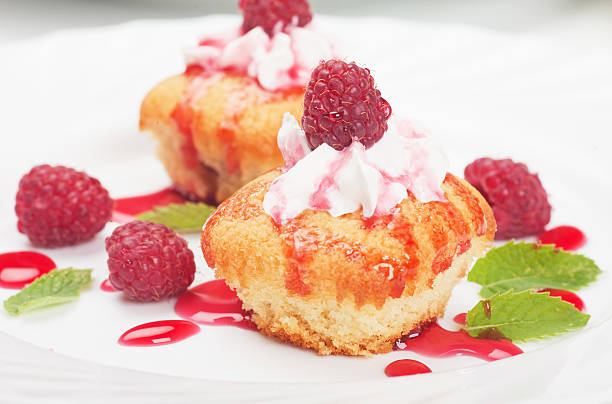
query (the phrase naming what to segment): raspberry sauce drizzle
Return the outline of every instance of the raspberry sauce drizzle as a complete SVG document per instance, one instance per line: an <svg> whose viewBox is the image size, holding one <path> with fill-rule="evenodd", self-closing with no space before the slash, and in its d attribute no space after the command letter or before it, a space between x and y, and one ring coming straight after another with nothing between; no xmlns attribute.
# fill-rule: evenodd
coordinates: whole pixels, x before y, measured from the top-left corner
<svg viewBox="0 0 612 404"><path fill-rule="evenodd" d="M114 288L109 279L105 279L100 285L100 289L103 291L108 292L116 292L118 291Z"/></svg>
<svg viewBox="0 0 612 404"><path fill-rule="evenodd" d="M341 157L331 163L326 173L320 181L317 189L312 195L310 199L310 204L314 209L321 210L326 210L331 208L331 204L328 198L328 191L334 187L335 181L339 171L350 161L351 153L343 153Z"/></svg>
<svg viewBox="0 0 612 404"><path fill-rule="evenodd" d="M32 282L37 278L42 275L49 272L57 267L53 260L45 255L36 252L28 251L22 251L20 252L12 252L0 254L0 287L10 289L20 289Z"/></svg>
<svg viewBox="0 0 612 404"><path fill-rule="evenodd" d="M524 353L521 349L508 340L495 340L472 338L465 330L453 331L449 331L443 328L435 322L415 335L413 334L406 335L396 342L394 350L408 350L422 355L434 357L447 357L459 355L464 355L476 357L484 360L491 361L502 359Z"/></svg>
<svg viewBox="0 0 612 404"><path fill-rule="evenodd" d="M431 369L427 366L419 361L408 359L402 359L390 363L384 370L385 374L389 377L405 376L410 375L427 373L431 373Z"/></svg>
<svg viewBox="0 0 612 404"><path fill-rule="evenodd" d="M586 237L584 233L576 227L570 226L559 226L546 231L540 235L539 240L542 244L552 244L567 251L574 251L585 245L586 241Z"/></svg>
<svg viewBox="0 0 612 404"><path fill-rule="evenodd" d="M134 220L134 216L152 209L154 206L166 206L173 203L184 203L190 199L184 197L173 187L169 187L160 191L149 194L139 196L116 199L114 201L113 221L117 223L125 223Z"/></svg>
<svg viewBox="0 0 612 404"><path fill-rule="evenodd" d="M179 296L175 305L175 311L177 315L200 324L219 326L235 326L241 328L253 330L257 329L255 325L250 319L251 313L242 309L242 302L235 292L228 287L223 279L219 279L203 283L190 289Z"/></svg>
<svg viewBox="0 0 612 404"><path fill-rule="evenodd" d="M201 330L198 326L190 321L182 320L163 320L142 324L134 327L122 334L118 341L119 344L129 346L148 346L165 345L175 343L197 334Z"/></svg>
<svg viewBox="0 0 612 404"><path fill-rule="evenodd" d="M566 290L554 289L546 288L548 289L541 289L537 291L540 293L545 292L549 292L549 295L555 297L560 297L562 300L572 304L580 311L584 311L585 305L581 298L572 292Z"/></svg>

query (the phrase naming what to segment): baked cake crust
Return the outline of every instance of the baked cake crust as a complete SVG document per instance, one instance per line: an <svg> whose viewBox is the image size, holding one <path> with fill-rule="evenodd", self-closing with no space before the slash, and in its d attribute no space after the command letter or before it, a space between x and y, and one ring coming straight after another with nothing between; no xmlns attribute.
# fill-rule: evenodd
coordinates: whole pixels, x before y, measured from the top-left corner
<svg viewBox="0 0 612 404"><path fill-rule="evenodd" d="M249 183L221 205L209 219L202 233L202 247L205 259L218 278L225 278L230 287L235 288L246 309L254 311L253 320L262 332L324 354L366 355L390 351L396 339L442 314L454 286L463 277L475 258L482 255L493 239L496 227L492 211L482 196L464 180L448 174L442 186L448 202L423 203L410 196L399 204L390 215L364 219L360 211L333 218L325 211L308 210L283 225L278 224L262 209L262 200L272 181L280 175L280 170L274 170Z"/></svg>

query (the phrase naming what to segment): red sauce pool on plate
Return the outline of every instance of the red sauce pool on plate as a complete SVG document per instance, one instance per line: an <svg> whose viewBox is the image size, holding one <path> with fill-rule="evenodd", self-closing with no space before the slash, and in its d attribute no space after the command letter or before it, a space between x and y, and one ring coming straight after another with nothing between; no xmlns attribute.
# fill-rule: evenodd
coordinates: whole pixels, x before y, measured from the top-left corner
<svg viewBox="0 0 612 404"><path fill-rule="evenodd" d="M29 284L42 275L49 272L57 267L52 259L43 254L31 251L22 251L20 252L12 252L0 254L0 287L11 289L20 289Z"/></svg>
<svg viewBox="0 0 612 404"><path fill-rule="evenodd" d="M242 309L242 302L233 290L228 287L224 280L220 279L203 283L190 289L179 296L175 305L175 311L177 315L200 324L220 326L234 326L247 329L256 330L256 326L250 319L250 313Z"/></svg>
<svg viewBox="0 0 612 404"><path fill-rule="evenodd" d="M134 216L150 210L156 206L166 206L173 203L183 203L187 201L177 190L172 187L168 187L160 191L145 195L139 196L116 199L114 201L113 221L119 223L126 223L134 219Z"/></svg>
<svg viewBox="0 0 612 404"><path fill-rule="evenodd" d="M434 323L415 335L411 334L405 336L396 342L395 350L408 350L425 356L438 357L448 357L458 355L464 355L471 356L490 361L502 359L524 353L521 349L508 340L495 340L472 338L465 330L453 331L449 331L443 328L436 323Z"/></svg>
<svg viewBox="0 0 612 404"><path fill-rule="evenodd" d="M183 320L162 320L143 324L132 328L122 334L118 341L119 344L129 346L148 346L165 345L178 342L199 333L200 329L197 325L189 321Z"/></svg>
<svg viewBox="0 0 612 404"><path fill-rule="evenodd" d="M566 290L555 289L551 289L547 288L548 289L542 289L537 292L549 292L549 296L561 297L562 300L572 304L580 311L584 311L585 305L581 298L574 293Z"/></svg>
<svg viewBox="0 0 612 404"><path fill-rule="evenodd" d="M431 369L427 366L419 361L408 359L402 359L390 363L385 369L385 374L389 377L405 376L410 375L426 373L431 373Z"/></svg>
<svg viewBox="0 0 612 404"><path fill-rule="evenodd" d="M570 226L559 226L546 231L540 235L539 240L542 244L552 244L567 251L573 251L578 249L585 245L586 241L586 237L584 233L576 227Z"/></svg>
<svg viewBox="0 0 612 404"><path fill-rule="evenodd" d="M114 288L109 279L107 279L100 284L100 288L102 291L109 292L116 292L118 291Z"/></svg>

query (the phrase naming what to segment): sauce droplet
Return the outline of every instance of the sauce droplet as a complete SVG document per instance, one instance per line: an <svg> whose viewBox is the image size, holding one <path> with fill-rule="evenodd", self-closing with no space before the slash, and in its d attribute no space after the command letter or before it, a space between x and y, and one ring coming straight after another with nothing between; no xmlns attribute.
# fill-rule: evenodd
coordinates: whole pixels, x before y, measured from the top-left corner
<svg viewBox="0 0 612 404"><path fill-rule="evenodd" d="M392 112L392 109L389 103L383 98L382 101L382 108L385 114L385 118L389 118Z"/></svg>
<svg viewBox="0 0 612 404"><path fill-rule="evenodd" d="M466 319L467 313L459 313L453 318L454 322L461 325L465 325L466 323Z"/></svg>
<svg viewBox="0 0 612 404"><path fill-rule="evenodd" d="M253 330L257 329L255 325L250 319L252 314L242 309L242 302L233 290L228 287L223 279L217 280L209 281L190 289L179 296L175 305L175 311L177 315L200 324L220 326L233 326Z"/></svg>
<svg viewBox="0 0 612 404"><path fill-rule="evenodd" d="M559 226L546 231L540 235L539 240L542 244L553 244L567 251L574 251L585 245L586 241L586 237L582 231L575 227L571 226Z"/></svg>
<svg viewBox="0 0 612 404"><path fill-rule="evenodd" d="M132 328L122 334L118 341L119 344L129 346L148 346L165 345L178 342L198 333L200 329L197 325L185 320L165 320L142 324Z"/></svg>
<svg viewBox="0 0 612 404"><path fill-rule="evenodd" d="M537 292L549 292L549 296L560 297L562 300L572 304L580 311L584 311L585 305L581 298L579 296L572 292L564 290L546 288L548 289L541 289Z"/></svg>
<svg viewBox="0 0 612 404"><path fill-rule="evenodd" d="M416 336L405 336L396 342L395 350L408 350L422 355L434 357L447 357L459 355L464 355L471 356L490 361L502 359L524 353L521 349L508 340L492 340L476 338L471 337L465 330L453 331L449 331L443 328L436 323L434 323L428 327L424 329Z"/></svg>
<svg viewBox="0 0 612 404"><path fill-rule="evenodd" d="M342 113L338 112L331 112L330 111L329 116L332 121L332 122L336 122L340 120L342 117Z"/></svg>
<svg viewBox="0 0 612 404"><path fill-rule="evenodd" d="M109 292L116 292L118 291L114 288L109 279L107 279L101 283L100 288L102 291Z"/></svg>
<svg viewBox="0 0 612 404"><path fill-rule="evenodd" d="M187 201L177 190L172 187L168 187L160 191L145 195L116 199L114 201L113 221L117 223L126 223L133 220L136 215L150 210L156 206L166 206L173 203L183 203Z"/></svg>
<svg viewBox="0 0 612 404"><path fill-rule="evenodd" d="M486 318L490 319L491 317L491 308L490 301L488 300L482 300L481 302L483 307Z"/></svg>
<svg viewBox="0 0 612 404"><path fill-rule="evenodd" d="M29 251L22 251L20 252L12 252L0 254L0 287L11 289L20 289L29 284L42 275L49 272L57 267L52 259L40 253Z"/></svg>
<svg viewBox="0 0 612 404"><path fill-rule="evenodd" d="M390 363L384 370L385 374L389 377L405 376L410 375L427 373L431 373L431 369L427 366L419 361L408 359L402 359Z"/></svg>

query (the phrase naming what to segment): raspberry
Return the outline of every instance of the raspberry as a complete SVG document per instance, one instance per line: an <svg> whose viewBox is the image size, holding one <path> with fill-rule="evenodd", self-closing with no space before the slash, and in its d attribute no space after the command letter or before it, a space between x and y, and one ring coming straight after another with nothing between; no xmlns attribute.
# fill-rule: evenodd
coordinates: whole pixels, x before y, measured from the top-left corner
<svg viewBox="0 0 612 404"><path fill-rule="evenodd" d="M551 207L547 199L547 195L537 175L530 173L524 164L515 162L510 159L495 160L490 158L481 158L468 165L465 169L465 177L485 198L492 208L497 222L497 228L496 239L507 239L540 234L550 219Z"/></svg>
<svg viewBox="0 0 612 404"><path fill-rule="evenodd" d="M15 210L18 217L18 228L19 232L26 234L34 245L46 247L56 247L76 244L90 239L103 228L111 218L113 206L113 201L97 179L90 177L85 173L61 166L38 165L20 179L16 200Z"/></svg>
<svg viewBox="0 0 612 404"><path fill-rule="evenodd" d="M195 272L195 265L193 252L189 249L185 240L165 225L139 221L133 221L116 228L110 237L106 239L107 262L110 274L109 279L115 289L122 290L128 298L141 301L156 301L179 294L186 290L193 280Z"/></svg>
<svg viewBox="0 0 612 404"><path fill-rule="evenodd" d="M360 141L367 149L379 140L387 129L387 120L392 112L389 105L381 96L380 91L376 89L374 80L368 69L359 67L354 63L347 63L340 60L333 59L320 63L313 71L304 98L304 111L301 123L310 146L313 150L321 144L326 143L337 150L341 150L349 145L354 141Z"/></svg>
<svg viewBox="0 0 612 404"><path fill-rule="evenodd" d="M259 26L269 35L273 35L274 30L280 21L282 30L287 24L296 22L298 26L302 27L308 24L312 19L309 3L305 0L240 0L239 6L242 10L243 16L242 32L248 32L253 28Z"/></svg>

